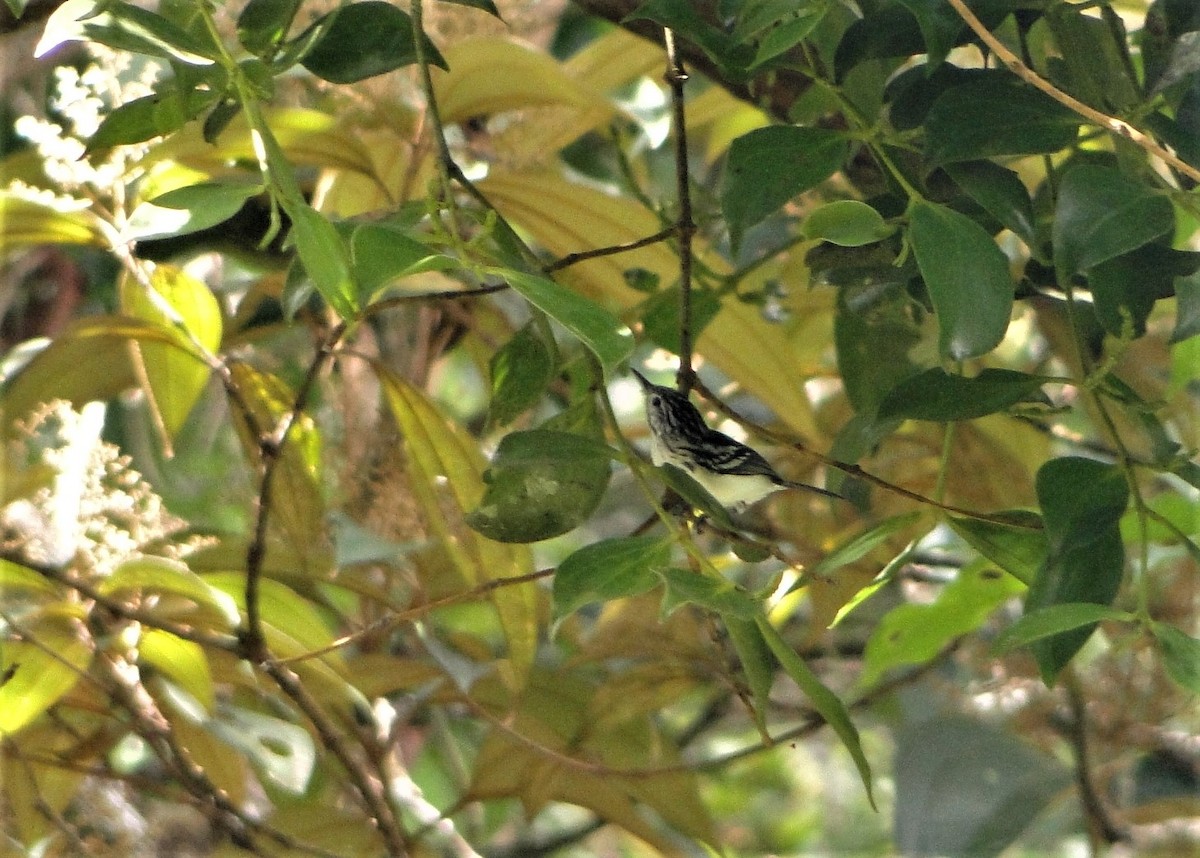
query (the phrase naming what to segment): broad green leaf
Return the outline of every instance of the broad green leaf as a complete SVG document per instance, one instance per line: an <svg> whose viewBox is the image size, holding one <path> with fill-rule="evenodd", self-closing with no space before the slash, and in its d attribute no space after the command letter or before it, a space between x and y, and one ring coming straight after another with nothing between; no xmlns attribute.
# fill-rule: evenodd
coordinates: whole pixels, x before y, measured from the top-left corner
<svg viewBox="0 0 1200 858"><path fill-rule="evenodd" d="M1200 334L1200 271L1185 277L1178 277L1175 281L1176 311L1176 322L1170 338L1171 344L1176 344Z"/></svg>
<svg viewBox="0 0 1200 858"><path fill-rule="evenodd" d="M866 531L851 538L829 553L810 569L806 570L808 578L829 575L837 570L862 558L897 534L913 526L920 518L920 512L911 512L888 518L874 525Z"/></svg>
<svg viewBox="0 0 1200 858"><path fill-rule="evenodd" d="M500 542L526 543L539 541L566 533L585 522L598 506L608 485L611 459L616 453L600 440L565 432L537 429L511 433L502 439L492 462L484 476L487 487L479 504L466 518L468 524L483 535Z"/></svg>
<svg viewBox="0 0 1200 858"><path fill-rule="evenodd" d="M115 596L129 592L136 593L147 592L182 597L212 611L230 629L236 627L240 620L237 603L179 561L156 557L142 557L125 561L98 585L98 590L102 595Z"/></svg>
<svg viewBox="0 0 1200 858"><path fill-rule="evenodd" d="M1013 302L1013 284L1009 274L1007 258L983 228L966 216L941 205L920 200L909 206L910 224L908 238L938 317L940 353L947 359L962 360L987 354L1000 343L1007 330Z"/></svg>
<svg viewBox="0 0 1200 858"><path fill-rule="evenodd" d="M863 670L859 682L864 687L870 687L879 681L888 670L904 665L923 664L935 657L958 637L977 631L993 611L1024 588L1018 581L983 562L974 562L962 568L955 579L940 591L935 601L929 604L902 604L887 613L873 631L865 649Z"/></svg>
<svg viewBox="0 0 1200 858"><path fill-rule="evenodd" d="M1076 114L1004 70L997 70L949 88L936 99L926 118L925 158L931 166L1010 155L1053 153L1070 146L1075 140L1080 120Z"/></svg>
<svg viewBox="0 0 1200 858"><path fill-rule="evenodd" d="M835 79L840 82L844 80L851 70L866 60L896 57L906 57L923 52L924 44L920 30L913 15L897 3L886 3L851 23L837 44L834 62Z"/></svg>
<svg viewBox="0 0 1200 858"><path fill-rule="evenodd" d="M1077 629L1084 626L1094 627L1100 621L1109 620L1130 623L1137 619L1133 614L1103 605L1083 602L1079 603L1062 603L1028 612L998 636L993 645L994 650L1002 653L1048 637Z"/></svg>
<svg viewBox="0 0 1200 858"><path fill-rule="evenodd" d="M840 133L824 129L789 126L774 126L755 130L734 140L730 147L721 194L721 204L735 248L745 231L773 213L794 196L819 184L839 169L848 154L847 140Z"/></svg>
<svg viewBox="0 0 1200 858"><path fill-rule="evenodd" d="M220 308L210 288L173 266L159 265L151 273L147 285L130 276L123 278L120 289L121 309L129 315L163 327L179 340L179 347L153 342L133 342L132 349L150 402L165 436L167 450L171 451L171 441L183 427L193 407L207 386L211 371L196 346L209 355L216 354L222 338L222 321Z"/></svg>
<svg viewBox="0 0 1200 858"><path fill-rule="evenodd" d="M239 14L237 21L237 35L240 42L249 52L259 56L264 56L283 41L301 5L301 0L249 0Z"/></svg>
<svg viewBox="0 0 1200 858"><path fill-rule="evenodd" d="M676 285L658 291L644 302L638 315L645 335L654 343L674 353L678 353L681 348L680 331L681 291ZM721 300L713 290L693 288L690 294L690 327L694 342L715 318L722 308Z"/></svg>
<svg viewBox="0 0 1200 858"><path fill-rule="evenodd" d="M282 449L273 479L269 527L268 564L273 543L296 558L296 575L324 576L328 571L329 551L325 533L325 511L323 477L321 466L322 437L314 420L308 414L301 414L297 418ZM240 392L242 400L252 413L258 432L271 434L295 406L295 392L279 377L257 370L241 361L231 364L232 380ZM238 407L234 404L231 408L244 452L257 471L261 458L261 437L251 431Z"/></svg>
<svg viewBox="0 0 1200 858"><path fill-rule="evenodd" d="M740 663L741 672L749 688L754 705L751 713L758 731L765 737L769 736L766 718L770 708L770 691L775 680L774 659L755 618L742 619L735 616L723 616L723 622Z"/></svg>
<svg viewBox="0 0 1200 858"><path fill-rule="evenodd" d="M1128 502L1128 486L1119 468L1094 460L1075 457L1063 457L1046 462L1038 472L1036 485L1050 551L1045 564L1030 587L1025 608L1027 615L1055 605L1084 602L1108 606L1116 596L1124 573L1124 549L1118 524ZM1049 685L1089 637L1095 625L1089 625L1036 641L1032 648L1044 680Z"/></svg>
<svg viewBox="0 0 1200 858"><path fill-rule="evenodd" d="M259 580L259 610L269 644L276 657L293 657L324 648L334 641L334 634L314 603L283 583L269 578ZM199 576L206 585L232 599L240 611L245 611L246 575L241 572L215 572ZM336 650L311 660L340 666L342 655Z"/></svg>
<svg viewBox="0 0 1200 858"><path fill-rule="evenodd" d="M1096 316L1104 329L1115 336L1141 337L1145 334L1147 321L1157 301L1174 296L1177 281L1195 273L1200 264L1200 253L1175 250L1155 242L1140 247L1096 265L1087 271L1088 286L1093 296Z"/></svg>
<svg viewBox="0 0 1200 858"><path fill-rule="evenodd" d="M491 392L487 421L493 426L507 425L539 402L554 374L555 362L551 349L537 333L535 325L531 322L516 332L509 341L498 349L490 358Z"/></svg>
<svg viewBox="0 0 1200 858"><path fill-rule="evenodd" d="M90 401L109 399L137 384L128 343L134 341L167 345L192 359L180 344L178 336L160 326L121 316L96 316L83 318L72 324L39 352L13 376L4 382L3 395L8 431L12 431L12 419L25 415L39 404L55 399L65 399L78 406Z"/></svg>
<svg viewBox="0 0 1200 858"><path fill-rule="evenodd" d="M1137 87L1131 79L1126 45L1118 43L1110 23L1099 17L1086 15L1078 8L1064 4L1049 4L1044 18L1058 47L1058 56L1065 70L1065 83L1059 83L1076 98L1103 111L1116 115L1125 115L1139 99Z"/></svg>
<svg viewBox="0 0 1200 858"><path fill-rule="evenodd" d="M131 212L125 235L131 239L140 240L174 237L199 231L221 223L236 215L247 200L261 193L263 189L260 182L253 180L236 181L214 181L178 188L141 203Z"/></svg>
<svg viewBox="0 0 1200 858"><path fill-rule="evenodd" d="M199 644L179 638L167 632L157 629L145 629L138 642L137 651L139 664L148 665L169 677L199 702L210 713L215 705L215 692L208 661L203 649Z"/></svg>
<svg viewBox="0 0 1200 858"><path fill-rule="evenodd" d="M48 244L70 244L100 246L105 245L100 225L90 211L67 207L60 201L32 199L8 189L0 189L0 244L7 248L27 245Z"/></svg>
<svg viewBox="0 0 1200 858"><path fill-rule="evenodd" d="M822 21L830 7L830 3L817 1L798 9L792 4L791 13L780 20L763 34L759 40L756 52L747 73L752 74L760 67L790 50L810 35Z"/></svg>
<svg viewBox="0 0 1200 858"><path fill-rule="evenodd" d="M859 773L871 806L875 807L871 770L862 748L858 732L841 700L821 682L816 675L786 642L766 617L760 615L756 622L768 646L786 672L806 695L813 707L836 733L851 756Z"/></svg>
<svg viewBox="0 0 1200 858"><path fill-rule="evenodd" d="M399 8L381 0L368 0L342 6L318 20L300 37L300 41L316 37L315 43L303 56L301 64L318 77L336 84L347 84L389 72L417 61L411 17ZM448 67L438 50L423 34L425 55L430 63L444 69Z"/></svg>
<svg viewBox="0 0 1200 858"><path fill-rule="evenodd" d="M1200 641L1188 635L1171 625L1161 622L1153 622L1150 628L1158 643L1167 673L1179 685L1195 694L1200 694Z"/></svg>
<svg viewBox="0 0 1200 858"><path fill-rule="evenodd" d="M459 264L410 236L409 232L394 224L382 223L367 223L355 227L350 238L350 254L361 303L365 306L378 299L383 291L400 279L432 270L446 270Z"/></svg>
<svg viewBox="0 0 1200 858"><path fill-rule="evenodd" d="M881 240L894 232L895 228L887 223L877 210L865 203L854 200L841 200L824 204L812 212L805 220L801 228L801 234L808 239L825 241L840 246L855 247L873 243Z"/></svg>
<svg viewBox="0 0 1200 858"><path fill-rule="evenodd" d="M554 614L560 620L586 604L637 595L660 583L656 573L667 566L670 556L670 542L662 538L641 536L610 538L580 548L560 563L554 577L553 588Z"/></svg>
<svg viewBox="0 0 1200 858"><path fill-rule="evenodd" d="M902 309L911 301L901 283L894 283L881 293L874 292L870 285L877 273L882 276L896 276L896 270L890 264L885 268L861 272L867 282L840 289L834 324L834 339L838 366L847 397L855 411L863 420L874 421L880 402L901 381L922 369L914 361L914 353L925 337L921 325ZM857 300L860 291L865 294L861 302Z"/></svg>
<svg viewBox="0 0 1200 858"><path fill-rule="evenodd" d="M190 65L210 65L217 54L216 45L200 40L168 18L130 3L102 3L91 0L68 0L50 16L42 37L35 49L35 57L42 57L54 48L67 41L94 41L116 49L178 61Z"/></svg>
<svg viewBox="0 0 1200 858"><path fill-rule="evenodd" d="M1050 754L1039 752L1017 736L1002 729L954 716L916 721L897 731L894 770L896 795L894 833L896 852L907 855L999 856L1072 784L1071 773Z"/></svg>
<svg viewBox="0 0 1200 858"><path fill-rule="evenodd" d="M473 584L524 574L532 569L532 558L527 547L497 543L469 529L462 520L466 511L474 507L484 490L483 475L487 465L476 440L461 427L451 421L421 392L391 372L377 366L384 393L403 441L413 492L430 533L444 548L464 581ZM538 637L537 588L532 584L498 587L490 594L508 643L510 657L502 669L509 671L505 678L513 688L524 685L533 663ZM451 591L450 581L428 582Z"/></svg>
<svg viewBox="0 0 1200 858"><path fill-rule="evenodd" d="M929 3L924 0L896 0L914 16L923 39L928 60L927 65L931 71L936 69L945 59L950 50L956 45L965 25L955 10L946 3Z"/></svg>
<svg viewBox="0 0 1200 858"><path fill-rule="evenodd" d="M79 619L63 613L46 612L24 626L29 640L7 640L0 655L0 673L9 677L0 688L0 735L10 737L33 722L71 690L88 670L93 656L93 645Z"/></svg>
<svg viewBox="0 0 1200 858"><path fill-rule="evenodd" d="M634 341L630 329L615 316L604 308L571 290L547 278L513 270L504 269L492 272L507 282L526 299L575 335L599 360L606 376L610 376L633 353Z"/></svg>
<svg viewBox="0 0 1200 858"><path fill-rule="evenodd" d="M986 368L973 378L950 373L940 368L932 368L899 383L881 402L877 416L881 419L899 418L945 422L974 419L1002 411L1018 403L1033 400L1050 404L1041 389L1044 380L1039 377L1004 369Z"/></svg>
<svg viewBox="0 0 1200 858"><path fill-rule="evenodd" d="M714 578L686 569L670 567L658 572L665 586L662 608L663 617L667 617L682 604L695 604L709 611L719 614L724 618L735 618L741 620L752 620L762 612L761 605L739 586L727 580Z"/></svg>
<svg viewBox="0 0 1200 858"><path fill-rule="evenodd" d="M997 522L964 517L948 516L947 523L969 545L985 557L1026 585L1032 583L1045 560L1048 550L1046 537L1041 528L1041 519L1036 514L1012 510L1013 526L1006 526ZM1018 526L1021 524L1036 525L1035 529Z"/></svg>
<svg viewBox="0 0 1200 858"><path fill-rule="evenodd" d="M1023 241L1035 256L1039 253L1039 239L1037 234L1032 202L1029 194L1018 174L991 161L963 161L946 165L944 169L959 188L1000 223Z"/></svg>
<svg viewBox="0 0 1200 858"><path fill-rule="evenodd" d="M301 263L319 293L343 319L353 319L357 314L357 289L355 285L347 247L333 224L322 215L305 204L288 213L293 217L292 236Z"/></svg>
<svg viewBox="0 0 1200 858"><path fill-rule="evenodd" d="M1142 246L1172 230L1175 222L1172 204L1165 195L1155 192L1148 184L1135 180L1113 168L1091 164L1079 164L1066 171L1060 182L1053 226L1053 241L1056 267L1067 275L1084 272L1093 267Z"/></svg>
<svg viewBox="0 0 1200 858"><path fill-rule="evenodd" d="M196 117L219 98L220 93L209 89L181 90L168 84L160 84L159 91L124 103L105 115L96 131L88 140L86 150L88 154L106 151L114 146L139 143L171 134Z"/></svg>
<svg viewBox="0 0 1200 858"><path fill-rule="evenodd" d="M699 8L689 0L644 0L635 10L626 16L625 21L648 20L672 29L678 36L696 45L715 62L729 73L748 65L752 53L748 47L740 44L724 32L706 21Z"/></svg>

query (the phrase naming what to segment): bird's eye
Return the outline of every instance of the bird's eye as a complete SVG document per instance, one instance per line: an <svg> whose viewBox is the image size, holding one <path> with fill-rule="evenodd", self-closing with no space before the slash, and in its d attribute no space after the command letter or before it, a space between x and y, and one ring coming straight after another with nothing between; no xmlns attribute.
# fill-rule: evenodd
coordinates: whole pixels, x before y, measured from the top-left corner
<svg viewBox="0 0 1200 858"><path fill-rule="evenodd" d="M650 404L653 406L659 406L661 403L661 397L657 395L653 395L650 400Z"/></svg>

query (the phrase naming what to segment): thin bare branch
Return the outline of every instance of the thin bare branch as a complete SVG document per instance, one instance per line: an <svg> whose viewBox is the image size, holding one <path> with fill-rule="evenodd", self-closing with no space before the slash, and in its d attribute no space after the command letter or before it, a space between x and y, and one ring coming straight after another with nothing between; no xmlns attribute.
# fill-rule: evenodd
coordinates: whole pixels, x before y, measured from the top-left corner
<svg viewBox="0 0 1200 858"><path fill-rule="evenodd" d="M688 76L678 52L674 33L669 27L663 31L667 57L667 67L665 78L671 93L672 127L675 146L675 169L678 212L674 227L679 239L680 301L679 333L680 337L680 363L677 375L677 387L685 394L690 390L695 378L693 367L692 285L693 242L697 228L692 212L684 88Z"/></svg>

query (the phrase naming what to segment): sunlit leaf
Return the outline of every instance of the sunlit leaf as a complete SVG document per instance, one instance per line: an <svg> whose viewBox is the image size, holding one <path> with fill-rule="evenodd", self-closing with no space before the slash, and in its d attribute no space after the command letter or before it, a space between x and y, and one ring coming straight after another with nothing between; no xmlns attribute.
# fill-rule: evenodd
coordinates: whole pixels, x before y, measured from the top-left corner
<svg viewBox="0 0 1200 858"><path fill-rule="evenodd" d="M36 200L6 189L0 189L0 243L7 247L42 244L71 244L101 246L105 244L99 223L89 211L59 203Z"/></svg>
<svg viewBox="0 0 1200 858"><path fill-rule="evenodd" d="M994 521L954 516L947 517L947 524L975 550L1026 585L1033 581L1046 558L1048 548L1046 538L1040 527L1041 521L1037 514L1015 511L1010 514L1014 520L1011 527ZM1020 527L1021 523L1037 527Z"/></svg>
<svg viewBox="0 0 1200 858"><path fill-rule="evenodd" d="M254 180L224 182L205 182L172 190L139 204L130 215L126 236L135 241L183 235L212 227L225 221L237 214L247 200L262 192L262 184Z"/></svg>
<svg viewBox="0 0 1200 858"><path fill-rule="evenodd" d="M997 637L994 647L997 652L1005 652L1057 634L1074 630L1084 626L1094 627L1097 622L1109 620L1131 623L1136 619L1132 614L1103 605L1088 603L1061 603L1027 613Z"/></svg>
<svg viewBox="0 0 1200 858"><path fill-rule="evenodd" d="M865 203L854 200L840 200L824 204L812 212L804 221L800 231L806 238L826 241L840 246L855 247L879 241L894 232L894 228L886 223L878 211Z"/></svg>
<svg viewBox="0 0 1200 858"><path fill-rule="evenodd" d="M221 591L215 588L179 561L156 557L141 557L128 560L117 566L98 586L99 592L105 595L118 596L124 593L156 593L182 597L211 610L232 630L239 622L240 616L236 602Z"/></svg>
<svg viewBox="0 0 1200 858"><path fill-rule="evenodd" d="M163 327L177 339L178 346L131 340L135 363L144 382L145 390L166 434L167 446L184 425L195 404L207 386L211 372L202 355L214 355L222 340L222 320L219 306L210 288L173 266L160 265L153 268L147 284L128 276L122 280L120 294L122 310L129 315Z"/></svg>
<svg viewBox="0 0 1200 858"><path fill-rule="evenodd" d="M6 641L0 656L0 672L9 678L0 688L0 734L9 737L31 724L72 689L89 668L93 655L93 645L79 620L65 613L48 612L26 626L28 640Z"/></svg>
<svg viewBox="0 0 1200 858"><path fill-rule="evenodd" d="M199 702L206 710L211 711L215 703L215 692L212 677L204 650L200 645L177 637L171 633L157 629L146 629L139 638L137 650L139 663L152 667L170 678Z"/></svg>

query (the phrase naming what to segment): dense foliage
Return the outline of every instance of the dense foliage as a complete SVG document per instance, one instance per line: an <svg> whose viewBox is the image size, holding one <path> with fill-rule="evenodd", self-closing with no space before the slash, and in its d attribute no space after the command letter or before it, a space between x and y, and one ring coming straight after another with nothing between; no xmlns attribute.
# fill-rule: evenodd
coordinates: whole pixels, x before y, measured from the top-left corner
<svg viewBox="0 0 1200 858"><path fill-rule="evenodd" d="M572 854L1022 854L1115 844L1163 855L1200 847L1200 502L1200 196L1200 11L1188 0L645 0L579 0L578 5L296 0L8 3L5 66L25 76L5 90L0 221L5 468L0 501L0 725L6 847L27 854L499 855ZM787 478L829 487L840 500L789 489L733 516L681 472L650 464L641 394L630 365L689 392L712 424L757 446Z"/></svg>

